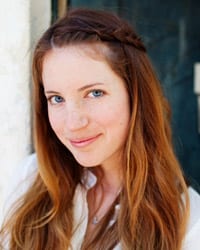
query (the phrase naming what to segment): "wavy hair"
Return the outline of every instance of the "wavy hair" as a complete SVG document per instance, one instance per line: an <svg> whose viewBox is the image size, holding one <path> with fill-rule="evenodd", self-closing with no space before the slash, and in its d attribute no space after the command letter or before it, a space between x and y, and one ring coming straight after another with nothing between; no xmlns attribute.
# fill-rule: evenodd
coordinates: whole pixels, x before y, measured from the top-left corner
<svg viewBox="0 0 200 250"><path fill-rule="evenodd" d="M42 68L45 55L55 47L66 47L70 45L77 45L85 44L91 47L96 44L101 44L108 49L101 52L113 71L124 80L129 95L131 115L129 135L126 142L123 161L123 191L119 197L120 209L118 219L112 227L108 228L108 223L105 219L99 226L90 242L84 242L82 249L112 249L115 244L120 241L123 249L132 250L180 250L184 238L189 209L187 188L182 172L173 150L170 125L170 110L168 105L147 55L145 47L131 26L124 20L113 14L102 11L83 9L75 9L67 12L65 16L52 25L43 35L36 46L33 57L33 71L34 127L34 140L38 161L39 173L34 183L23 197L23 201L7 223L3 231L9 233L10 239L10 250L24 249L29 250L56 250L70 249L70 241L73 234L73 206L72 202L75 190L81 179L83 168L77 163L72 155L58 139L51 128L48 118L47 105L42 82ZM113 211L113 207L106 216L107 220Z"/></svg>

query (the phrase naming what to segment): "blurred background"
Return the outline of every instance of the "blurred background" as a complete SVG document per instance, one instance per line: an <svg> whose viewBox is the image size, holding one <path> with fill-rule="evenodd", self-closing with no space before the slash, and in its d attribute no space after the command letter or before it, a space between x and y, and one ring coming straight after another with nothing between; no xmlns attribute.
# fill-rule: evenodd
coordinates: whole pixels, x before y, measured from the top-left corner
<svg viewBox="0 0 200 250"><path fill-rule="evenodd" d="M0 164L0 199L3 188L13 171L23 159L27 155L33 151L32 141L31 112L31 56L35 43L47 27L70 8L77 7L87 7L112 11L127 19L135 28L140 35L145 44L164 91L171 105L172 111L172 119L173 137L176 153L185 173L194 186L199 186L200 182L200 63L200 0L167 0L163 1L155 0L90 0L28 0L9 0L5 1L0 0L0 84L1 88L0 95Z"/></svg>

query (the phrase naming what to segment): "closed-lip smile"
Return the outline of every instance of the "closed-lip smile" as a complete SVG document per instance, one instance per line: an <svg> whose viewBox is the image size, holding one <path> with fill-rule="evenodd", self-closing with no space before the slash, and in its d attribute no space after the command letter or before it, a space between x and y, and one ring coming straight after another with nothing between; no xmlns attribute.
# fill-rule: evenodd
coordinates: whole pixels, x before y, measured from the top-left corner
<svg viewBox="0 0 200 250"><path fill-rule="evenodd" d="M76 147L84 147L90 144L96 140L100 135L101 134L97 134L97 135L90 137L83 138L77 139L71 139L69 140L72 145Z"/></svg>

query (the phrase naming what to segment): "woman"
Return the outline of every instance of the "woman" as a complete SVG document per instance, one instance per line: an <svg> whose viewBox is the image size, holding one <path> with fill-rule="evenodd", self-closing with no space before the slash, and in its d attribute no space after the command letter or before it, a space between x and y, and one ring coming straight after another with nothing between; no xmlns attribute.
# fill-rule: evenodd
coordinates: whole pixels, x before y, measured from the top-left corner
<svg viewBox="0 0 200 250"><path fill-rule="evenodd" d="M38 43L33 56L34 104L34 133L36 156L31 157L20 172L27 171L27 178L34 170L34 177L16 203L17 207L3 227L2 234L8 240L9 249L43 250L84 249L172 250L189 249L198 249L190 246L194 243L195 236L187 238L191 233L198 232L188 220L189 214L189 200L200 200L198 194L186 185L181 169L173 152L169 122L169 109L146 53L144 45L129 25L118 17L110 13L84 9L70 11L47 30ZM191 210L190 216L197 222L196 211Z"/></svg>

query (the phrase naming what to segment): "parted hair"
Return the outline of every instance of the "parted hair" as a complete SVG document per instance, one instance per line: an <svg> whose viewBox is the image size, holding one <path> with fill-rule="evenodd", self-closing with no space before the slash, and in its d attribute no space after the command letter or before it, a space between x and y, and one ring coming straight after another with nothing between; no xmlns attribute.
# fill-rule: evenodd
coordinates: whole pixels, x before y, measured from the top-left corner
<svg viewBox="0 0 200 250"><path fill-rule="evenodd" d="M84 44L92 48L94 45L105 46L106 50L98 49L114 72L123 79L129 95L130 107L131 112L130 127L124 151L122 172L123 176L123 188L119 197L120 211L117 220L112 226L108 228L108 220L113 211L113 206L109 211L105 218L98 226L92 238L84 242L81 248L85 250L104 249L111 249L120 241L123 250L180 250L184 238L188 215L188 197L187 188L181 168L174 153L171 136L170 119L170 111L168 103L164 96L147 54L145 46L132 27L127 22L116 15L105 11L85 9L71 9L63 17L55 22L43 35L36 46L33 56L34 143L37 156L39 173L33 184L21 199L16 210L4 226L1 233L5 235L9 234L10 250L24 249L29 250L57 250L70 249L70 243L73 233L73 198L76 187L80 182L84 168L78 164L72 155L58 139L51 128L48 118L47 103L44 93L42 78L42 70L44 57L48 52L56 47L61 48L71 45L78 46Z"/></svg>

